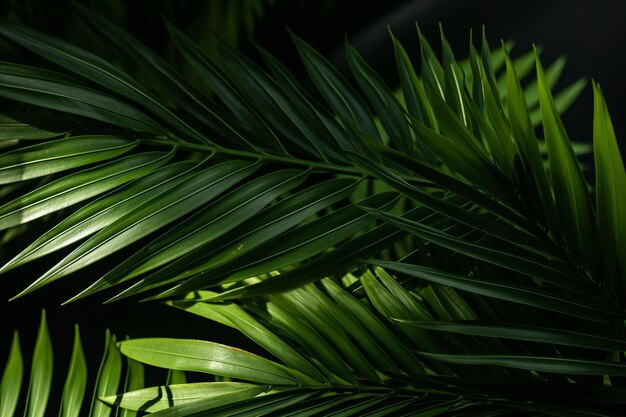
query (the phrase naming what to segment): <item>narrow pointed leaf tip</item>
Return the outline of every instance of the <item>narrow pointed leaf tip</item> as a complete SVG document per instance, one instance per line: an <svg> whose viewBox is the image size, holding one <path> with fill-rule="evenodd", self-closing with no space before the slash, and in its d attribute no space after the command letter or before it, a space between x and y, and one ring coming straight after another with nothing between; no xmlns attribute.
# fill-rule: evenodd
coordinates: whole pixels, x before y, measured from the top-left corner
<svg viewBox="0 0 626 417"><path fill-rule="evenodd" d="M539 98L545 139L547 144L551 178L557 206L559 210L568 247L578 259L584 262L585 266L591 271L595 271L595 225L593 221L594 215L587 184L583 175L578 161L555 105L543 68L536 54L536 62Z"/></svg>
<svg viewBox="0 0 626 417"><path fill-rule="evenodd" d="M623 306L626 301L626 257L620 251L626 247L626 191L626 173L607 106L599 84L593 82L594 101L593 143L596 174L596 215L599 239L604 257L606 271L607 283L612 291L621 301Z"/></svg>

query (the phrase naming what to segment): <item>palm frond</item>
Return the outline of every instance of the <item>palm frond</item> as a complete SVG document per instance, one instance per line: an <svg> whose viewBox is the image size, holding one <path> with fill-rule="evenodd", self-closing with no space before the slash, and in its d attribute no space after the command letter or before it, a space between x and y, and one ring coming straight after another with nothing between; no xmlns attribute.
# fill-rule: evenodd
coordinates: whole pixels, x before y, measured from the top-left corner
<svg viewBox="0 0 626 417"><path fill-rule="evenodd" d="M161 58L115 26L85 10L86 19L171 89L171 105L102 57L24 27L0 25L2 34L56 64L63 73L7 63L0 65L0 96L77 116L78 133L69 126L20 128L18 136L0 135L6 141L0 227L6 231L57 212L65 217L2 267L5 272L72 245L74 249L19 295L72 275L118 251L126 256L72 300L134 280L112 300L150 291L150 296L238 329L276 357L272 360L211 342L143 339L120 342L121 353L136 361L172 369L218 375L216 381L162 386L104 398L131 411L155 411L157 415L325 415L591 415L617 415L623 402L624 352L624 225L626 176L602 93L595 84L594 149L597 167L595 200L559 114L579 93L584 80L552 94L565 62L561 58L544 71L537 49L513 61L506 45L493 52L483 37L480 53L472 44L469 59L458 61L443 34L441 61L420 32L421 72L418 76L403 46L392 37L401 90L394 93L349 44L345 53L358 89L315 50L294 35L294 43L314 87L310 92L276 59L260 48L264 68L221 42L219 62L173 26L167 28L182 55L215 94L207 99ZM535 66L536 81L522 82ZM28 115L11 115L12 120L26 120Z"/></svg>
<svg viewBox="0 0 626 417"><path fill-rule="evenodd" d="M626 350L626 341L599 330L598 326L574 332L545 326L557 322L561 313L555 303L519 324L519 307L525 305L525 299L509 298L510 288L496 288L485 294L475 287L445 285L451 282L405 280L404 285L381 268L363 270L357 275L348 274L340 280L325 278L316 285L308 284L298 289L229 304L210 303L216 293L201 291L188 294L183 300L168 302L173 306L239 330L275 357L275 361L210 342L170 339L140 339L121 342L121 353L148 365L212 374L242 382L205 382L149 388L108 397L103 400L134 410L160 411L154 415L180 416L245 412L275 415L414 415L459 415L470 410L478 415L488 410L496 415L525 412L546 415L583 415L587 411L602 415L617 415L624 402L624 388L593 382L598 379L626 376L626 365L609 360L610 354ZM170 392L170 408L164 409L163 392ZM497 318L485 314L496 309ZM475 295L467 297L453 288Z"/></svg>
<svg viewBox="0 0 626 417"><path fill-rule="evenodd" d="M226 165L213 166L213 161L231 160L230 166L250 159L258 162L249 168L265 170L282 165L310 169L308 183L316 183L320 175L348 175L372 184L378 178L437 212L446 206L445 215L462 222L488 226L488 233L503 236L503 225L440 200L439 196L415 187L421 185L439 188L444 180L465 198L468 194L500 216L503 212L517 223L525 219L510 209L511 200L518 199L497 182L499 169L479 145L479 138L458 122L436 90L442 86L443 69L422 37L425 64L424 86L414 73L401 45L394 40L406 100L399 101L352 48L348 48L349 63L377 117L373 118L368 105L317 52L294 37L306 67L329 108L314 100L273 57L263 51L271 76L235 51L222 44L222 64L213 61L180 32L170 26L172 36L190 63L198 68L225 107L204 98L161 59L119 29L87 10L83 10L103 34L119 42L138 60L153 69L188 115L164 107L149 91L125 73L91 53L21 26L3 26L3 34L106 91L96 93L109 105L97 104L93 94L77 108L77 96L70 96L69 107L59 107L55 91L93 90L69 78L46 71L39 79L65 83L42 90L14 90L31 82L41 70L19 67L20 81L9 78L6 96L67 111L139 131L128 137L128 131L110 137L74 136L9 152L4 158L12 163L5 182L11 183L58 172L59 179L2 206L3 228L13 227L111 190L107 195L75 212L3 266L4 272L92 235L80 246L28 288L26 292L85 267L182 217L183 221L164 234L157 245L149 245L86 290L82 296L166 266L143 279L149 286L135 286L131 293L190 278L182 293L197 287L197 278L233 257L219 271L226 278L238 258L219 251L197 263L198 254L250 234L257 240L237 250L238 254L267 267L252 270L257 275L296 264L312 256L283 254L284 262L261 262L266 247L301 245L301 253L315 256L371 225L356 208L329 214L317 221L325 228L352 220L355 227L333 232L327 239L307 243L297 238L317 226L308 225L301 231L288 229L316 213L305 208L306 198L292 208L302 214L261 237L251 217L269 203L268 214L279 211L275 197L290 195L291 186L276 189L271 180L247 185L246 171L231 177ZM467 179L477 181L505 201L496 201L460 181L458 176L438 168L434 154L452 169L462 170ZM450 84L447 88L448 100L454 99L466 122L472 102L463 90ZM193 205L187 189L212 182L210 171L223 176L220 186L199 190ZM447 78L460 77L467 62L457 64L446 45L446 63L456 68ZM492 68L491 53L485 45L482 59L473 53L473 67L481 69L484 61ZM75 174L73 167L107 159L118 160ZM326 199L326 204L364 203L341 192L336 199ZM83 157L60 145L79 147L79 140L92 142ZM533 240L526 233L508 226L509 240ZM405 102L411 115L431 114L427 125L406 117ZM484 102L497 107L502 95L494 89ZM241 196L255 189L266 197L244 202ZM479 109L474 109L477 120L488 134L491 130ZM198 164L181 176L182 158ZM510 143L507 157L497 165L510 166L514 153ZM374 251L359 254L360 258L372 256L385 247L376 244ZM120 140L119 148L108 149L106 141ZM516 64L526 73L528 57ZM456 146L440 146L449 142L453 128ZM6 77L16 73L13 65L7 65ZM139 151L166 147L166 153ZM397 184L409 180L411 191ZM389 163L396 169L381 176ZM494 61L502 62L506 54L498 53ZM239 183L238 192L223 193ZM422 179L411 174L417 165ZM77 188L87 177L96 180ZM142 169L123 171L129 164ZM293 183L299 192L305 194L303 186ZM507 128L501 115L499 129ZM137 107L127 112L131 100ZM124 175L110 175L111 171L122 171ZM195 268L185 267L194 258ZM410 94L414 85L419 97ZM179 199L167 191L177 190ZM496 137L494 132L483 140Z"/></svg>

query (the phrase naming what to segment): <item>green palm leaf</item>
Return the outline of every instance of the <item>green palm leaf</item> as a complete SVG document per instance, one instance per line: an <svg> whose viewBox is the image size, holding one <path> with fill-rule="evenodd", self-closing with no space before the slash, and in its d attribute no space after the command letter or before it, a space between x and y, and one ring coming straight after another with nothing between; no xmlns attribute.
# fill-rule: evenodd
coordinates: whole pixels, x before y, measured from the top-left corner
<svg viewBox="0 0 626 417"><path fill-rule="evenodd" d="M31 371L27 390L22 383L23 367L24 367L18 333L15 333L7 361L1 363L4 368L0 388L0 409L3 417L11 417L22 413L27 416L38 416L59 415L65 417L76 417L86 415L91 417L112 415L113 409L100 401L98 397L116 392L121 370L121 357L115 342L107 332L105 351L100 371L95 379L89 379L90 367L87 363L78 326L76 324L73 345L69 366L63 387L52 386L53 376L58 370L53 362L53 351L52 338L48 330L45 311L43 311L32 359L29 365ZM94 400L90 413L85 398L89 393L94 393ZM49 405L49 398L60 398L58 411ZM65 352L55 354L65 356Z"/></svg>
<svg viewBox="0 0 626 417"><path fill-rule="evenodd" d="M583 79L558 92L552 91L563 70L564 58L543 69L536 50L512 60L507 45L492 51L483 36L481 47L471 45L469 59L458 60L442 32L442 60L419 31L421 74L402 44L391 36L401 90L394 92L351 45L345 51L354 86L312 47L294 35L293 40L313 87L308 91L276 57L259 47L264 67L219 41L214 42L221 58L211 56L170 23L166 26L179 52L214 94L209 98L151 50L119 28L84 8L81 12L98 33L119 44L132 61L153 72L161 87L156 91L97 55L23 26L2 25L0 33L55 64L65 73L6 63L0 64L0 96L33 106L70 114L68 123L31 125L6 116L2 130L0 227L9 236L36 219L50 227L2 267L4 273L65 248L72 250L21 292L21 296L58 279L73 279L94 263L102 270L74 300L126 283L110 301L142 293L240 331L275 357L271 359L212 342L157 338L117 341L109 334L92 404L92 415L109 416L118 406L123 416L149 410L156 416L208 415L360 415L618 415L623 402L624 352L624 231L626 175L604 99L595 83L594 148L596 163L596 192L589 187L577 157L583 147L571 143L560 117L585 84ZM43 416L50 390L51 346L43 320L25 412ZM78 333L61 410L75 416L83 406L85 366ZM12 414L20 392L6 381L22 378L21 354L16 336L0 387L0 409ZM145 388L144 364L171 370L164 386ZM204 382L186 382L185 371L200 372ZM116 264L107 263L114 252L122 259ZM122 386L123 360L126 355L126 383ZM80 122L80 134L69 133ZM542 124L544 139L534 130Z"/></svg>

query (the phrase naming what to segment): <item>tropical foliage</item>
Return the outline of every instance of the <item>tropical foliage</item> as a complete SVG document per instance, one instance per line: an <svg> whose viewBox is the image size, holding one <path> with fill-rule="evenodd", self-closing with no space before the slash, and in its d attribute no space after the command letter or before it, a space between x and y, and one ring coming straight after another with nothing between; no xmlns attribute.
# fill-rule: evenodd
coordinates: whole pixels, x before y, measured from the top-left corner
<svg viewBox="0 0 626 417"><path fill-rule="evenodd" d="M237 329L268 352L265 357L208 341L165 339L130 339L119 343L119 352L130 360L129 375L143 364L180 371L213 375L194 382L144 388L139 376L120 393L95 387L98 408L106 402L127 412L152 412L157 416L218 415L337 416L620 415L625 401L626 174L601 89L594 82L593 151L595 158L595 188L589 185L576 155L586 147L571 143L560 117L586 83L582 80L552 95L565 61L561 58L544 71L536 49L512 61L507 43L492 51L483 36L479 52L471 42L469 58L457 61L443 34L441 61L420 33L421 69L419 76L403 46L391 35L401 89L394 93L349 44L345 51L358 91L314 49L294 35L293 40L310 80L298 80L277 60L259 46L263 67L217 40L220 59L212 58L175 27L167 25L174 43L203 82L195 87L150 49L96 14L82 10L95 32L116 45L161 87L159 95L103 57L20 25L0 25L0 33L55 65L48 68L1 63L0 96L29 105L20 113L3 116L2 138L0 228L13 235L37 218L55 223L1 268L5 273L57 252L67 253L17 296L22 296L62 278L72 279L96 262L104 273L69 301L116 289L111 301L140 294ZM4 381L21 374L16 346L4 371L0 407L20 395ZM47 356L40 342L33 360ZM118 264L107 263L113 253L123 258Z"/></svg>

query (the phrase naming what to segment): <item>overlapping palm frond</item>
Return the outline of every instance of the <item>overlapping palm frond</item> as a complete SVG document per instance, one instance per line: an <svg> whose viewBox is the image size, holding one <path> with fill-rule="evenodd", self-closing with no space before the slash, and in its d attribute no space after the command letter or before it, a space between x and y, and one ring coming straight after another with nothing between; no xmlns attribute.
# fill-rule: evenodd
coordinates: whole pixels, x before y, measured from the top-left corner
<svg viewBox="0 0 626 417"><path fill-rule="evenodd" d="M19 141L1 156L4 203L0 208L0 226L4 231L57 212L67 216L2 267L5 272L76 243L76 248L27 288L22 295L80 270L116 252L131 252L74 299L134 280L113 300L145 292L243 331L282 363L209 342L135 339L120 343L123 354L151 365L220 375L236 381L156 388L105 399L123 407L169 415L202 415L210 409L218 415L395 415L618 415L623 401L626 256L626 175L600 88L594 83L595 193L591 191L559 115L575 98L585 82L577 82L554 96L551 91L563 67L561 59L544 72L536 50L512 61L505 46L492 53L483 36L480 53L471 44L469 59L458 62L442 34L443 60L439 60L420 33L422 73L418 76L403 46L392 36L401 90L395 94L350 45L345 52L359 92L310 46L294 36L294 42L315 90L307 91L280 62L259 47L266 69L222 44L219 65L174 27L168 27L178 48L216 95L210 99L200 94L158 56L100 17L84 11L89 22L167 86L173 106L165 105L137 81L94 54L23 27L3 25L0 32L64 69L65 73L10 64L0 66L0 96L77 116L60 138L58 126L20 124L32 114L11 115ZM536 79L522 87L520 80L535 68Z"/></svg>
<svg viewBox="0 0 626 417"><path fill-rule="evenodd" d="M218 65L175 28L169 28L181 51L220 98L218 103L201 95L159 57L104 19L84 10L96 29L123 47L129 55L152 70L177 103L177 108L166 107L138 82L100 57L21 26L3 25L1 33L69 71L70 75L4 63L1 95L25 102L86 117L106 124L93 126L81 117L66 129L74 129L61 138L39 142L23 140L3 156L3 182L8 188L23 185L0 209L0 227L5 230L85 202L3 266L3 273L82 240L80 245L28 288L26 293L81 269L154 233L163 233L85 290L81 296L142 276L123 296L185 280L178 293L300 265L292 274L300 276L299 282L311 281L332 273L341 273L403 239L405 232L383 237L363 208L384 209L416 192L425 195L416 200L435 213L471 225L478 214L465 214L465 200L483 205L508 221L527 221L515 211L518 198L498 175L502 168L511 173L514 151L490 143L462 143L468 140L493 140L496 134L485 111L496 111L501 97L491 68L503 66L505 51L491 53L485 44L481 59L474 50L472 59L457 65L447 46L446 65L453 73L446 74L423 39L424 82L417 78L399 42L395 44L404 93L400 102L351 47L347 51L354 75L378 117L332 66L301 40L293 38L312 79L328 107L306 92L281 64L261 49L269 69L268 74L235 51L221 44L223 65ZM478 158L480 166L472 167L471 161L449 161L453 148L438 156L443 129L456 129L465 156ZM452 100L475 132L487 131L489 138L479 138L458 121L443 99ZM467 95L466 86L479 92L477 84L489 86L482 111ZM500 201L451 172L459 162L466 165L468 180L477 181ZM484 72L483 79L452 86L455 74ZM537 114L537 88L531 84L525 92L532 114ZM581 85L577 83L563 92L559 101L566 108ZM523 73L528 73L535 56L526 54L514 65ZM60 130L36 130L19 138L47 139ZM519 229L512 238L535 243L531 234ZM550 72L552 83L558 78L563 61L557 61ZM486 219L498 235L508 227ZM372 186L382 187L388 192L372 195ZM388 179L379 171L393 168ZM28 115L12 115L13 119L28 119ZM323 272L314 265L330 265ZM456 195L443 194L450 186ZM493 162L494 154L507 160ZM506 128L502 115L498 128ZM14 129L4 131L12 139ZM450 97L439 96L439 88ZM409 208L414 202L399 203Z"/></svg>
<svg viewBox="0 0 626 417"><path fill-rule="evenodd" d="M211 342L170 339L138 339L121 342L121 353L139 362L172 369L217 375L220 382L204 382L147 388L104 398L106 402L131 410L153 412L155 416L235 415L310 416L476 416L491 415L618 416L624 405L626 389L602 381L603 376L614 382L626 375L626 365L606 360L610 355L626 350L626 342L594 327L566 330L545 326L585 308L571 301L566 314L557 303L543 302L538 289L532 296L517 288L495 289L485 296L477 282L460 285L469 279L447 274L445 281L431 272L430 282L409 280L402 284L380 267L344 276L341 280L324 279L318 284L308 284L298 289L231 304L204 302L217 294L203 291L191 293L183 300L169 302L174 306L239 330L275 357L275 361ZM538 308L528 311L528 303Z"/></svg>

